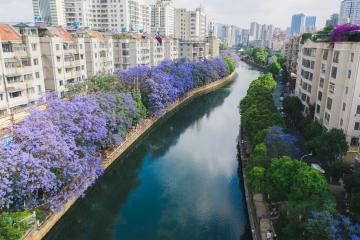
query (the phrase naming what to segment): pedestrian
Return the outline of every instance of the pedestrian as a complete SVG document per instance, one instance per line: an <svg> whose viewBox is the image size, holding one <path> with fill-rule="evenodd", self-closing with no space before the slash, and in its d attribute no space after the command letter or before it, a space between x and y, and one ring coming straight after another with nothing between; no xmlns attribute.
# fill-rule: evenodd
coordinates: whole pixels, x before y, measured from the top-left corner
<svg viewBox="0 0 360 240"><path fill-rule="evenodd" d="M272 240L272 234L271 230L268 230L266 234L266 239L268 240Z"/></svg>

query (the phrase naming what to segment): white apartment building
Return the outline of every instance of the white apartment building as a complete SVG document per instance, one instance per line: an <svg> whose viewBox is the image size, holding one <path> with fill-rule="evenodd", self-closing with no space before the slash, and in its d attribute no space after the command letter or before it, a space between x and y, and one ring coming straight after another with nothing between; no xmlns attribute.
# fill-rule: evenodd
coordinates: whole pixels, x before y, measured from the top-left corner
<svg viewBox="0 0 360 240"><path fill-rule="evenodd" d="M360 69L358 68L360 61L360 42L337 42L333 47L327 42L313 42L309 40L302 45L301 44L298 62L298 69L296 91L302 102L306 113L310 112L310 106L314 106L314 118L320 122L328 129L336 128L343 129L347 137L347 141L352 147L352 151L356 152L356 159L360 160L359 148L360 138Z"/></svg>
<svg viewBox="0 0 360 240"><path fill-rule="evenodd" d="M150 32L150 6L142 0L88 0L63 0L65 3L65 9L66 23L71 27L75 21L79 23L79 26L89 27L93 29L106 31L117 32L125 31L136 32L142 31L146 32Z"/></svg>
<svg viewBox="0 0 360 240"><path fill-rule="evenodd" d="M151 67L150 54L150 39L141 36L136 34L130 34L128 35L117 35L113 36L113 43L114 65L115 69L126 70L132 67L137 66L146 66Z"/></svg>
<svg viewBox="0 0 360 240"><path fill-rule="evenodd" d="M55 91L59 96L63 97L65 93L72 84L81 82L87 78L87 73L85 51L85 42L83 38L78 38L73 36L62 27L47 27L49 28L39 29L40 43L41 47L45 85L47 91Z"/></svg>
<svg viewBox="0 0 360 240"><path fill-rule="evenodd" d="M151 6L151 32L154 33L158 33L163 36L175 36L175 9L173 5L172 0L157 0L156 4L152 5Z"/></svg>
<svg viewBox="0 0 360 240"><path fill-rule="evenodd" d="M41 22L42 21L47 25L55 25L53 26L65 25L65 15L64 0L32 0L34 17L37 18L41 18Z"/></svg>
<svg viewBox="0 0 360 240"><path fill-rule="evenodd" d="M42 70L42 63L39 39L35 28L29 29L24 29L21 35L18 30L7 24L0 24L0 107L0 115L5 115L9 113L13 113L22 108L39 100L43 99L45 91L43 71Z"/></svg>
<svg viewBox="0 0 360 240"><path fill-rule="evenodd" d="M165 53L164 57L168 60L175 60L179 58L179 40L175 39L171 37L166 37L163 41Z"/></svg>
<svg viewBox="0 0 360 240"><path fill-rule="evenodd" d="M160 42L152 35L153 36L149 37L150 41L150 58L151 66L156 66L160 64L164 59L165 61L165 51L164 42Z"/></svg>
<svg viewBox="0 0 360 240"><path fill-rule="evenodd" d="M192 40L199 41L204 40L207 35L208 30L207 23L207 18L206 14L202 8L198 8L194 11L181 8L175 10L175 38L183 40Z"/></svg>
<svg viewBox="0 0 360 240"><path fill-rule="evenodd" d="M360 24L360 0L344 0L341 2L340 15L339 20L340 24L344 24L348 23L355 24Z"/></svg>
<svg viewBox="0 0 360 240"><path fill-rule="evenodd" d="M210 45L208 42L204 41L185 41L181 40L179 44L179 57L182 58L186 58L192 61L202 61L209 58L209 49Z"/></svg>
<svg viewBox="0 0 360 240"><path fill-rule="evenodd" d="M114 70L113 53L113 42L112 38L107 38L102 34L94 30L79 30L74 33L78 38L84 38L85 43L85 47L86 67L88 77L96 75L101 73L108 74L112 74Z"/></svg>

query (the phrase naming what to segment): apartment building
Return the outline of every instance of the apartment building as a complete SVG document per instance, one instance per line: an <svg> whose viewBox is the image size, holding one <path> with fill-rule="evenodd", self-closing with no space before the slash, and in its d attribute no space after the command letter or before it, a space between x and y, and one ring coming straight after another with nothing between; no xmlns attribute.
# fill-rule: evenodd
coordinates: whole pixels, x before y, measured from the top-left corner
<svg viewBox="0 0 360 240"><path fill-rule="evenodd" d="M360 42L339 42L332 45L327 42L314 42L309 40L300 46L296 91L304 106L305 113L309 113L312 105L314 109L314 118L319 121L322 125L328 129L336 128L343 129L347 137L347 141L351 146L357 160L360 160L359 148L360 138L360 69L358 68L360 61Z"/></svg>
<svg viewBox="0 0 360 240"><path fill-rule="evenodd" d="M344 24L348 23L355 24L360 24L360 0L343 0L341 3L339 20L340 24Z"/></svg>
<svg viewBox="0 0 360 240"><path fill-rule="evenodd" d="M209 49L210 45L208 42L204 41L188 41L180 40L179 45L179 57L182 58L186 58L192 61L202 61L209 58Z"/></svg>
<svg viewBox="0 0 360 240"><path fill-rule="evenodd" d="M171 37L165 37L163 41L165 53L164 55L165 59L170 60L175 60L179 58L179 40L175 39Z"/></svg>
<svg viewBox="0 0 360 240"><path fill-rule="evenodd" d="M36 28L22 29L22 32L7 24L0 24L0 100L0 115L5 115L9 113L13 113L20 109L43 99L45 91L43 71L42 70L43 65L41 57L40 44Z"/></svg>
<svg viewBox="0 0 360 240"><path fill-rule="evenodd" d="M164 59L165 61L165 48L163 42L165 41L160 41L157 39L156 39L154 35L150 35L152 36L149 36L150 42L150 60L151 66L156 66L160 64Z"/></svg>
<svg viewBox="0 0 360 240"><path fill-rule="evenodd" d="M87 73L85 51L85 43L84 38L75 37L62 27L49 27L47 28L39 29L40 43L42 55L44 77L45 81L45 87L47 91L55 91L58 95L63 97L65 93L72 84L81 82L87 78Z"/></svg>
<svg viewBox="0 0 360 240"><path fill-rule="evenodd" d="M113 42L112 38L107 38L101 33L94 30L78 30L73 33L79 38L84 38L85 44L85 52L86 64L87 76L93 76L101 73L108 74L112 74L114 70L113 51Z"/></svg>
<svg viewBox="0 0 360 240"><path fill-rule="evenodd" d="M294 37L290 37L287 42L285 47L285 51L287 58L287 64L288 62L287 68L289 73L297 73L298 59L300 44L301 38L303 37L299 36L292 36Z"/></svg>
<svg viewBox="0 0 360 240"><path fill-rule="evenodd" d="M32 0L34 17L39 21L43 22L47 25L55 25L53 26L65 25L65 11L64 0Z"/></svg>
<svg viewBox="0 0 360 240"><path fill-rule="evenodd" d="M175 10L175 38L183 40L192 40L199 41L204 40L207 35L208 30L207 23L207 16L202 8L198 8L194 10L189 10L182 8Z"/></svg>
<svg viewBox="0 0 360 240"><path fill-rule="evenodd" d="M151 5L151 32L154 33L159 33L160 35L167 36L172 36L172 38L175 34L175 25L174 21L175 15L175 8L174 8L172 0L157 0L156 4Z"/></svg>
<svg viewBox="0 0 360 240"><path fill-rule="evenodd" d="M123 34L121 35L117 35L113 36L113 43L114 65L115 69L126 70L129 68L136 66L151 66L150 55L150 39L137 34Z"/></svg>

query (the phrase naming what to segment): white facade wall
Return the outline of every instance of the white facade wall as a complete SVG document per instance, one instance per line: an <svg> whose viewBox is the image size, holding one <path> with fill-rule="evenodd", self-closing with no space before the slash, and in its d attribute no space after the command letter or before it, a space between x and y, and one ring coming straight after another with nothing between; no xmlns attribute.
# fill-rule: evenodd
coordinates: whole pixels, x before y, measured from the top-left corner
<svg viewBox="0 0 360 240"><path fill-rule="evenodd" d="M360 71L359 67L360 59L360 43L343 42L336 43L332 49L328 43L316 43L308 41L300 47L296 92L302 101L305 107L305 111L309 111L309 105L315 105L315 119L321 123L328 129L336 128L343 129L347 137L347 140L351 146L359 147L360 129ZM308 75L304 72L308 72L312 74L312 80L306 79Z"/></svg>
<svg viewBox="0 0 360 240"><path fill-rule="evenodd" d="M340 20L339 18L340 24L344 24L349 22L353 24L360 24L360 0L344 0L341 2L340 15Z"/></svg>
<svg viewBox="0 0 360 240"><path fill-rule="evenodd" d="M65 14L64 1L62 0L32 0L34 17L41 17L42 20L48 25L61 26L65 25Z"/></svg>
<svg viewBox="0 0 360 240"><path fill-rule="evenodd" d="M207 17L205 13L200 7L195 10L191 11L184 9L175 9L175 38L183 40L204 40L207 36L208 31L207 24Z"/></svg>
<svg viewBox="0 0 360 240"><path fill-rule="evenodd" d="M151 32L156 34L158 31L161 35L166 36L172 36L172 38L175 34L175 8L174 8L171 0L158 0L155 5L151 5Z"/></svg>

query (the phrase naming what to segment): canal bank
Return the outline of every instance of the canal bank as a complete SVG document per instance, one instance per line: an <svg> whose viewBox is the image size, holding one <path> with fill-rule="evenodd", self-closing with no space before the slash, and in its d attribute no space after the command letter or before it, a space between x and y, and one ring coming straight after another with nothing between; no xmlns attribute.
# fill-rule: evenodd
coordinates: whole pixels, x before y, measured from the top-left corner
<svg viewBox="0 0 360 240"><path fill-rule="evenodd" d="M211 92L224 86L235 80L237 72L233 72L232 74L224 78L211 83L205 86L194 89L188 93L185 97L175 102L170 106L166 110L166 114L161 117L147 118L142 121L142 123L135 127L128 135L125 141L120 146L116 148L109 154L107 156L102 163L103 168L107 171L117 159L127 152L130 148L142 139L151 129L155 127L162 121L167 118L183 106L187 104L195 98L205 94ZM39 229L35 228L31 229L25 236L24 239L29 240L39 240L45 237L48 233L61 219L71 208L79 199L79 197L68 202L60 211L56 213L51 215Z"/></svg>

